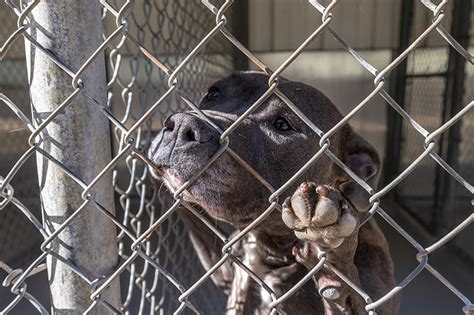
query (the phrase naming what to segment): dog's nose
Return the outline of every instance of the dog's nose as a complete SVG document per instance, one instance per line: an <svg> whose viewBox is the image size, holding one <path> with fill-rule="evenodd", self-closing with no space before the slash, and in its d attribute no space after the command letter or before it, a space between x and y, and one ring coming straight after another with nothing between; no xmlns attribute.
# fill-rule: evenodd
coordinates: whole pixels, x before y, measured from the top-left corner
<svg viewBox="0 0 474 315"><path fill-rule="evenodd" d="M176 140L176 145L178 146L193 142L204 144L212 140L214 136L215 131L203 121L197 117L193 115L186 113L177 113L167 118L164 123L165 131L170 132L170 136L174 137Z"/></svg>

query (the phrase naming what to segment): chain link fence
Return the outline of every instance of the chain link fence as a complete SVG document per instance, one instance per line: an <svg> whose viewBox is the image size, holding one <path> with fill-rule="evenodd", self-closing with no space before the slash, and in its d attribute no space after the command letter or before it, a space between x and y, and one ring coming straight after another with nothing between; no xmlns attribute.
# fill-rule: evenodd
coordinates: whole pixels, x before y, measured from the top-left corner
<svg viewBox="0 0 474 315"><path fill-rule="evenodd" d="M433 130L450 119L454 113L462 108L461 103L466 104L472 99L472 69L469 62L458 55L441 36L432 36L407 58L406 69L397 79L398 89L403 88L406 92L399 100L414 119L429 130ZM431 159L426 159L420 163L413 175L400 184L395 191L397 200L424 228L438 238L453 228L470 213L471 209L465 207L471 198L471 194L460 186ZM450 166L458 170L468 182L472 182L472 142L469 135L472 130L472 112L467 112L462 121L441 136L436 150ZM452 35L457 38L464 47L472 45L473 31L471 23L466 23L472 13L462 7L467 4L462 3L454 6L454 2L449 2L444 10L449 13L445 25ZM419 154L420 142L425 140L405 122L401 123L399 145L395 148L400 154L399 165L392 171L395 173L404 168ZM419 20L425 21L430 18L422 6L412 5L411 10L406 12L407 35L405 39L407 43L413 40L422 29ZM453 241L449 244L463 252L457 253L463 255L472 263L474 257L462 239ZM463 239L470 239L469 231ZM433 183L429 185L421 184L420 179L425 183Z"/></svg>
<svg viewBox="0 0 474 315"><path fill-rule="evenodd" d="M97 1L101 6L104 34L100 46L76 69L65 63L55 52L43 46L29 31L41 28L30 16L44 0L35 0L25 3L6 2L1 12L16 15L17 26L9 25L1 31L10 34L1 45L0 58L20 55L22 39L58 66L72 80L72 90L68 97L56 105L56 109L38 121L29 118L28 99L22 91L13 97L10 90L2 90L0 94L2 117L16 116L15 124L1 124L9 132L21 129L22 136L7 132L0 140L17 142L21 156L10 160L8 169L0 180L0 226L7 226L10 215L21 213L26 227L15 231L3 229L0 264L3 286L10 289L11 295L0 313L7 314L25 303L40 313L47 314L52 296L36 297L28 287L29 280L45 274L47 269L46 259L61 259L61 253L50 245L60 240L62 232L79 219L84 208L80 206L51 231L39 208L27 198L38 199L38 188L30 184L34 166L33 155L40 155L59 167L65 175L80 184L83 202L96 204L94 211L106 217L117 228L118 264L112 271L100 277L92 277L78 262L62 259L70 270L85 280L89 288L90 304L80 312L89 313L105 308L115 313L223 313L225 297L209 280L212 274L229 259L238 265L270 295L272 313L278 313L278 307L324 267L335 272L365 300L367 313L375 314L378 307L399 293L425 269L459 298L466 314L474 312L474 304L428 262L429 256L467 228L474 219L471 208L463 221L430 246L424 247L384 211L380 199L401 183L424 161L431 160L464 188L471 207L474 188L463 176L468 170L455 170L435 150L439 137L469 114L474 104L471 97L445 121L425 122L419 120L417 115L401 107L387 91L386 78L407 58L413 58L416 47L436 33L472 66L473 56L446 31L442 23L449 18L446 8L448 1L439 2L421 1L424 9L430 13L430 20L402 52L383 69L377 69L337 33L332 25L334 9L340 1L309 1L321 24L277 69L272 70L233 35L234 4L232 0L218 3L209 1ZM253 272L232 254L232 248L272 212L281 210L281 195L321 156L327 156L370 194L371 207L364 221L377 215L394 228L384 233L400 233L417 252L418 265L384 296L375 300L328 263L323 254L318 265L291 290L278 296ZM298 110L298 104L293 104L279 89L279 77L314 39L324 33L331 35L374 79L374 91L361 101L331 130L324 132ZM330 137L377 96L381 97L397 112L411 132L415 132L424 138L421 153L409 159L404 167L394 179L376 191L351 171L329 148ZM319 152L281 187L273 187L232 150L229 136L251 112L264 104L271 95L278 97L321 138ZM154 134L169 113L191 109L221 134L221 148L200 171L175 192L171 203L149 183L146 150ZM229 154L269 190L269 207L246 228L230 237L182 199L181 195L223 153ZM91 179L80 178L42 148L41 143L56 119L67 111L71 103L80 94L93 102L112 126L113 159ZM214 81L233 71L236 51L241 53L255 66L269 75L268 89L251 108L225 130L221 130L196 105L199 95ZM225 244L219 262L207 271L196 265L197 257L186 237L186 231L175 210L182 206L202 221ZM107 57L107 104L99 102L84 89L86 72L104 52ZM118 200L115 212L104 209L90 192L100 181L109 175ZM121 302L116 304L106 299L108 287L121 279ZM24 231L33 236L19 244L29 254L8 247ZM40 237L42 244L30 250L35 238ZM420 90L415 84L411 89Z"/></svg>

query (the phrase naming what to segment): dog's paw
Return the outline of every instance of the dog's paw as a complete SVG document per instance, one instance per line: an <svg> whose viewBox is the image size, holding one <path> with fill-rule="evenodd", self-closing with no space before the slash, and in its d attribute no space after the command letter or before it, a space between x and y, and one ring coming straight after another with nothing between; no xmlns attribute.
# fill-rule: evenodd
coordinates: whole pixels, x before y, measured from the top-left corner
<svg viewBox="0 0 474 315"><path fill-rule="evenodd" d="M338 190L326 185L317 186L311 182L306 182L301 184L293 196L286 199L283 205L282 219L287 226L294 231L297 238L304 241L309 242L323 250L332 250L341 246L345 240L354 234L358 226L359 222L357 214L352 207L350 203L346 201Z"/></svg>

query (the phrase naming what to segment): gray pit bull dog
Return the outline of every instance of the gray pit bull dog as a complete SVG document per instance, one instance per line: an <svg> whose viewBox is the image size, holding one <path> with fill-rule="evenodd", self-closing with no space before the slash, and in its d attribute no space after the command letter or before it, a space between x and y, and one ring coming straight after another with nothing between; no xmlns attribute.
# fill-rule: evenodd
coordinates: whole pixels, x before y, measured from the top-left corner
<svg viewBox="0 0 474 315"><path fill-rule="evenodd" d="M232 253L269 286L279 296L288 291L318 262L322 251L326 252L327 261L376 300L395 286L392 262L385 237L373 219L359 227L360 219L369 206L367 193L324 154L301 178L300 182L287 190L282 213L274 211L258 226L233 247ZM280 187L306 163L319 149L319 137L276 96L271 96L230 135L230 147L274 187ZM208 217L230 223L238 230L244 228L268 207L269 191L233 158L224 152L183 194L183 199L202 209ZM201 168L220 147L218 132L192 113L177 113L167 118L162 130L149 148L148 155L153 164L150 168L155 180L164 182L172 193ZM366 314L364 299L332 272L324 267L296 293L279 306L278 311L283 314ZM198 105L220 128L226 129L268 89L268 76L259 72L245 72L232 75L215 83ZM211 278L228 296L226 314L269 314L271 297L244 271L229 259ZM345 125L330 138L330 150L359 176L375 188L380 174L380 160L374 148L353 131L349 125ZM313 123L325 132L341 120L342 116L328 98L318 90L302 83L283 80L278 87ZM206 270L213 266L222 256L221 250L223 245L198 219L181 211L187 222L191 239ZM377 314L397 314L399 301L397 296L378 308Z"/></svg>

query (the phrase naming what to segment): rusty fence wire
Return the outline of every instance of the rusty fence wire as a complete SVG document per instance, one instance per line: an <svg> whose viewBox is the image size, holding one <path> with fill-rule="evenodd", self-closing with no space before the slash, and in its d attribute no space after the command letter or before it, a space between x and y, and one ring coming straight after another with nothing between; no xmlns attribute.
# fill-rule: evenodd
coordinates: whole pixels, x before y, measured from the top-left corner
<svg viewBox="0 0 474 315"><path fill-rule="evenodd" d="M331 24L333 17L332 11L339 1L334 0L325 5L322 1L310 0L315 16L321 17L321 25L276 69L272 70L237 39L229 28L229 13L235 1L229 0L219 5L207 0L201 0L200 9L208 10L207 15L196 16L185 1L172 1L157 9L164 15L182 11L185 16L180 23L195 19L195 23L209 27L205 33L194 32L194 26L183 25L184 33L191 37L175 43L171 39L162 45L157 38L146 41L146 35L155 31L131 22L141 9L147 17L151 6L160 6L155 2L147 2L140 10L134 0L118 1L98 0L103 8L104 21L114 21L102 44L75 73L51 51L43 47L29 35L30 22L28 16L42 0L34 0L25 5L6 0L8 7L18 16L16 29L1 46L0 59L21 39L25 39L45 54L70 76L74 92L36 127L24 112L4 94L0 94L0 101L17 116L30 131L29 148L8 172L0 177L0 215L7 205L15 207L7 211L20 211L39 232L43 239L39 256L26 269L13 269L0 259L0 269L7 274L2 283L12 291L14 297L0 313L5 314L13 310L22 301L27 301L42 314L50 313L28 289L27 283L29 278L46 270L45 257L55 254L49 244L82 212L79 207L54 233L50 233L28 207L16 198L12 180L25 162L34 154L40 154L54 163L58 163L48 153L40 148L38 138L49 124L68 107L70 101L78 94L85 94L80 83L81 75L99 55L107 51L109 66L109 101L115 105L97 104L113 126L118 148L111 162L91 181L86 183L78 179L63 166L64 172L82 185L84 201L90 200L88 193L99 179L113 172L113 185L118 196L121 208L114 217L104 209L96 207L117 226L120 263L108 276L89 282L92 291L90 305L84 312L88 313L100 304L116 313L171 312L178 314L182 312L207 313L204 298L197 298L201 287L209 284L211 275L227 260L231 260L249 274L270 296L272 313L278 313L278 307L324 266L334 272L364 299L367 312L374 315L379 306L400 292L423 270L428 271L462 301L465 314L474 312L474 306L467 296L428 263L429 256L459 234L473 222L474 214L470 214L463 222L430 246L424 247L383 210L380 199L407 177L426 158L431 158L472 195L474 187L435 152L438 137L466 115L474 105L472 100L445 123L432 131L427 130L407 113L387 92L386 78L427 37L436 32L472 65L474 57L454 39L441 24L448 16L443 10L449 1L442 1L438 4L425 0L420 1L432 14L431 22L406 49L383 69L377 69L338 34ZM280 196L291 185L317 160L326 155L369 193L371 206L363 222L375 214L387 221L394 229L388 233L399 233L415 248L418 265L389 292L379 299L375 300L329 263L322 254L319 263L293 288L279 297L253 272L231 253L233 246L272 212L282 210ZM329 131L324 132L301 112L279 89L280 75L303 51L308 44L326 31L366 70L373 75L374 90ZM424 151L391 182L376 191L355 174L329 149L331 136L366 106L377 95L381 96L413 129L424 137ZM320 137L320 150L281 187L273 187L230 148L229 137L247 116L273 95L279 98ZM220 148L203 167L174 193L174 202L170 208L148 184L146 148L151 138L152 119L169 111L168 104L174 104L173 110L192 110L220 133ZM220 156L225 153L229 154L269 190L268 208L247 227L231 238L217 228L180 196ZM203 89L223 73L232 69L231 61L203 54L216 36L223 36L232 49L241 51L256 67L269 74L268 90L227 129L222 130L196 106L197 96L189 92L189 84ZM180 207L184 207L199 219L223 241L222 258L210 270L200 270L198 278L190 282L186 272L195 267L195 257L189 244L172 238L184 235L175 212ZM127 279L129 286L118 309L103 299L103 291L118 278ZM208 63L224 72L212 71L195 74L196 80L187 81L183 75L186 71L198 71L195 62ZM154 86L151 80L139 80L141 71L152 72L166 80L166 85ZM85 279L90 278L79 266L68 262L71 268ZM174 253L182 260L178 263L168 260L169 256L162 253ZM134 312L129 309L133 299L139 301L139 310ZM147 86L157 92L140 94ZM125 167L127 173L126 180L120 179ZM170 49L172 54L165 56L163 49ZM138 205L134 203L133 196L138 197Z"/></svg>

